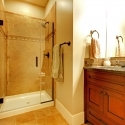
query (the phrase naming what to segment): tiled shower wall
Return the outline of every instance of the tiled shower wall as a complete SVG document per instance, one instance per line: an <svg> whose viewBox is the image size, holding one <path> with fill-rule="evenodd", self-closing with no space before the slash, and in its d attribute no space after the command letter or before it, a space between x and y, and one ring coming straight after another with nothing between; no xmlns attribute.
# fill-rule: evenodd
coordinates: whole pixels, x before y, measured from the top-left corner
<svg viewBox="0 0 125 125"><path fill-rule="evenodd" d="M41 42L41 44L40 46L40 41L42 41L43 40L44 36L44 31L41 26L41 24L43 20L29 17L28 16L20 15L12 13L6 12L7 26L7 32L8 36L7 41L7 91L6 95L8 96L13 95L27 93L37 91L41 90L40 89L40 83L38 75L38 73L40 73L41 68L42 58L44 47L44 42ZM38 68L36 65L36 57L38 57ZM44 86L42 86L42 89L44 89ZM40 57L40 53L41 51L41 55Z"/></svg>

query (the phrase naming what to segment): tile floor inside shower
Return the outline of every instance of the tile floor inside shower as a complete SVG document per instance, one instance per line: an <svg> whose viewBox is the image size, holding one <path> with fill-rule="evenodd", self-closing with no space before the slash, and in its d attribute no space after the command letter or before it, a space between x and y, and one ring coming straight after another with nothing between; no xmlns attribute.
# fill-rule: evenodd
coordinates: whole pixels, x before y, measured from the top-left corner
<svg viewBox="0 0 125 125"><path fill-rule="evenodd" d="M14 116L2 119L0 119L0 125L70 125L67 122L59 112L54 106L50 106L52 107L43 108L38 110L36 110L29 112ZM81 124L84 125L92 125L89 123L85 124Z"/></svg>

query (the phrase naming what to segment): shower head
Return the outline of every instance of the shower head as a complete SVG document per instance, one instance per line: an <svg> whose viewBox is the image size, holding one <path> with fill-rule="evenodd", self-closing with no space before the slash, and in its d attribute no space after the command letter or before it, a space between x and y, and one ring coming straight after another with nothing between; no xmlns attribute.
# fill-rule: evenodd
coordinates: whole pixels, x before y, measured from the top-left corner
<svg viewBox="0 0 125 125"><path fill-rule="evenodd" d="M42 25L45 29L46 28L46 24L50 22L44 22L46 23L42 23Z"/></svg>

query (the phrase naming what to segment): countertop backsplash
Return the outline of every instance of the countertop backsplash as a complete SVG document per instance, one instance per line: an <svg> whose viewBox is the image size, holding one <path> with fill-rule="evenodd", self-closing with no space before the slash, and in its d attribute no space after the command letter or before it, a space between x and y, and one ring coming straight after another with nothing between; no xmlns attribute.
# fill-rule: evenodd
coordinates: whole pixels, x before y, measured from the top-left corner
<svg viewBox="0 0 125 125"><path fill-rule="evenodd" d="M102 66L103 64L104 58L95 59L85 58L84 61L84 67L93 66ZM125 64L125 57L110 57L111 66L115 66L117 62L121 61L121 62Z"/></svg>

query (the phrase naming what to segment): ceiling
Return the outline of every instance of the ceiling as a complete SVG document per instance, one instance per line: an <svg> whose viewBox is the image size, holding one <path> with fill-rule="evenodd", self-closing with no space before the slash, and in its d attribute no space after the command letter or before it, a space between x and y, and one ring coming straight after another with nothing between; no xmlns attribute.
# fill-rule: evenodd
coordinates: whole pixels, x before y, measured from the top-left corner
<svg viewBox="0 0 125 125"><path fill-rule="evenodd" d="M45 7L47 3L49 0L19 0L25 2L26 2L37 5L43 7Z"/></svg>

